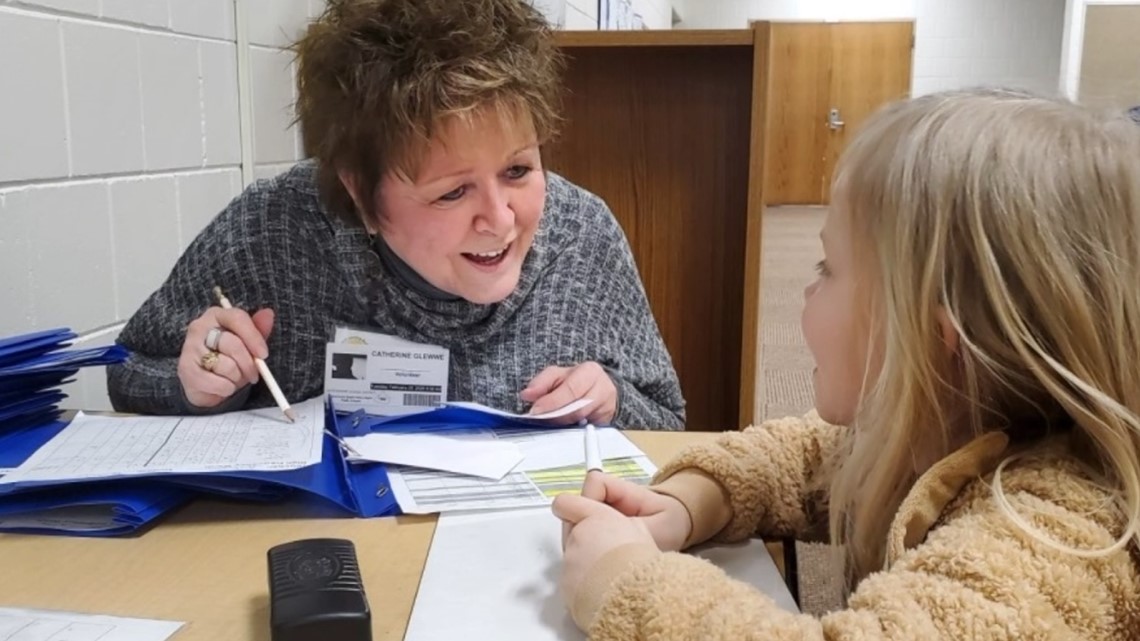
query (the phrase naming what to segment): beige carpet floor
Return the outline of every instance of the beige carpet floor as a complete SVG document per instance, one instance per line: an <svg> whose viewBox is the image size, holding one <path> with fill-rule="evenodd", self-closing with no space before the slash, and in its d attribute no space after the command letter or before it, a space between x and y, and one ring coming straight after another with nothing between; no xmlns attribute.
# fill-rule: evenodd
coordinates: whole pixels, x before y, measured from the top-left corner
<svg viewBox="0 0 1140 641"><path fill-rule="evenodd" d="M813 407L812 360L804 341L800 326L804 287L814 278L814 265L823 257L818 237L827 209L820 207L774 207L767 210L764 216L762 251L762 286L760 320L760 364L755 415L757 421L804 413ZM796 547L801 607L804 612L819 615L843 607L841 553L830 546L798 543Z"/></svg>

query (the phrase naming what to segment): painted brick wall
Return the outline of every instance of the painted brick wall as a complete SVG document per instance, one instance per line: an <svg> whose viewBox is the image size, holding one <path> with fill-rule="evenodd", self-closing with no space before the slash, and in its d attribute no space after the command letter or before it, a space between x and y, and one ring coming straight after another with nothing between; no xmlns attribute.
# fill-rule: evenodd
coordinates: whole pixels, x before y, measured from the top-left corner
<svg viewBox="0 0 1140 641"><path fill-rule="evenodd" d="M6 98L0 102L0 276L0 335L66 325L80 331L127 319L166 276L177 257L201 229L243 188L235 0L9 0L0 2L0 83ZM278 50L322 5L315 0L248 0L253 144L251 162L257 176L273 174L299 158L297 136L289 126L293 87L290 59ZM66 405L96 409L107 407L102 370L83 375Z"/></svg>

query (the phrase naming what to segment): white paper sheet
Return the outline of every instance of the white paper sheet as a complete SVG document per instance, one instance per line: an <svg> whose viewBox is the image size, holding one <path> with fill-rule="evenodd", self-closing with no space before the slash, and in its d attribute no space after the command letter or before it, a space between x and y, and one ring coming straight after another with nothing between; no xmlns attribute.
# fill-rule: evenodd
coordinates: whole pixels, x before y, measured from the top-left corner
<svg viewBox="0 0 1140 641"><path fill-rule="evenodd" d="M519 446L524 456L524 460L519 470L537 470L585 464L585 438L584 429L576 427L554 431L545 430L523 431L500 431L497 436L502 440L513 443ZM619 430L614 428L597 428L596 431L600 453L603 459L631 458L645 456L643 452Z"/></svg>
<svg viewBox="0 0 1140 641"><path fill-rule="evenodd" d="M523 453L516 444L495 438L495 434L490 430L479 430L470 432L393 434L389 433L373 433L359 437L348 437L343 439L354 454L349 454L349 461L368 461L402 465L433 470L438 470L496 480L500 480L523 460Z"/></svg>
<svg viewBox="0 0 1140 641"><path fill-rule="evenodd" d="M0 484L28 481L49 481L145 475L163 473L198 473L243 470L279 471L302 468L320 462L324 425L323 399L319 397L292 406L296 414L296 423L285 422L277 407L200 417L114 417L79 415L63 430L14 470L0 479Z"/></svg>
<svg viewBox="0 0 1140 641"><path fill-rule="evenodd" d="M388 471L391 488L402 510L413 515L463 510L508 509L549 505L557 494L568 491L580 492L585 475L584 429L579 428L551 431L497 432L499 439L519 445L525 459L510 474L497 481L421 469L394 467ZM644 453L617 429L598 429L599 442L606 472L643 485L657 470Z"/></svg>
<svg viewBox="0 0 1140 641"><path fill-rule="evenodd" d="M451 641L458 638L468 641L565 641L586 639L569 617L558 589L562 561L560 521L547 508L535 509L442 515L437 525L404 641ZM744 545L706 548L697 553L723 568L730 576L749 583L770 596L791 612L799 611L762 542L751 541Z"/></svg>
<svg viewBox="0 0 1140 641"><path fill-rule="evenodd" d="M456 407L475 410L496 416L508 418L539 422L551 421L571 414L593 402L589 399L583 398L573 402L561 408L540 414L516 414L484 405L479 403L456 401L446 403L446 405Z"/></svg>
<svg viewBox="0 0 1140 641"><path fill-rule="evenodd" d="M0 641L165 641L181 628L182 622L117 617L42 610L11 608L0 608Z"/></svg>

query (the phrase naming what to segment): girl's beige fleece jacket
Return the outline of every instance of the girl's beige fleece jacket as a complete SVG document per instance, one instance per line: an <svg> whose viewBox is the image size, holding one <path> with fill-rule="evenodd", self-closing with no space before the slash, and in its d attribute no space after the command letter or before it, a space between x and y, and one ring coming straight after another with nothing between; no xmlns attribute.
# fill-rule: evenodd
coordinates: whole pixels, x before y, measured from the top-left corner
<svg viewBox="0 0 1140 641"><path fill-rule="evenodd" d="M918 480L891 523L885 569L862 580L850 597L847 608L819 618L788 613L751 586L732 580L709 562L681 553L662 553L651 545L627 545L609 552L591 568L570 610L576 621L596 640L734 639L797 640L1071 640L1140 641L1140 555L1134 545L1104 558L1084 558L1059 551L1024 535L999 509L988 481L1010 447L1007 435L991 432L937 463ZM837 447L843 429L825 424L814 413L802 419L785 419L721 436L715 444L690 448L660 471L654 489L682 500L695 522L689 544L711 539L730 542L755 534L772 537L804 535L816 518L806 481L830 449ZM1105 490L1091 481L1076 462L1060 453L1018 458L1003 469L1002 482L1007 497L1016 510L1053 538L1083 549L1108 547L1123 533L1124 521Z"/></svg>

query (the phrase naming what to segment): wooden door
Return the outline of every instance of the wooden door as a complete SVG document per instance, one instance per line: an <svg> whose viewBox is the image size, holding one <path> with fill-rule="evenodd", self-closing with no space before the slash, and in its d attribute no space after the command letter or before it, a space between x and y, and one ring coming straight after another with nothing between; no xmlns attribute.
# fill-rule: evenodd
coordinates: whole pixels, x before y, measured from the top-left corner
<svg viewBox="0 0 1140 641"><path fill-rule="evenodd" d="M819 203L830 135L826 128L821 126L821 116L826 113L830 105L831 62L830 25L823 23L777 23L772 25L770 39L770 60L769 151L767 166L767 183L768 203Z"/></svg>
<svg viewBox="0 0 1140 641"><path fill-rule="evenodd" d="M770 43L771 77L769 108L766 191L768 204L826 204L829 200L830 184L836 162L851 137L868 116L885 103L908 96L910 91L913 38L913 21L865 23L772 23Z"/></svg>
<svg viewBox="0 0 1140 641"><path fill-rule="evenodd" d="M1113 5L1089 4L1086 12L1078 88L1079 102L1093 109L1121 111L1140 105L1140 39L1135 35L1140 24L1140 4L1127 5L1123 4Z"/></svg>
<svg viewBox="0 0 1140 641"><path fill-rule="evenodd" d="M910 95L913 41L913 22L882 22L878 23L836 23L829 25L832 68L830 83L831 109L837 109L842 126L837 128L828 127L828 147L824 162L821 203L829 203L831 181L836 165L843 151L869 117L885 104Z"/></svg>

